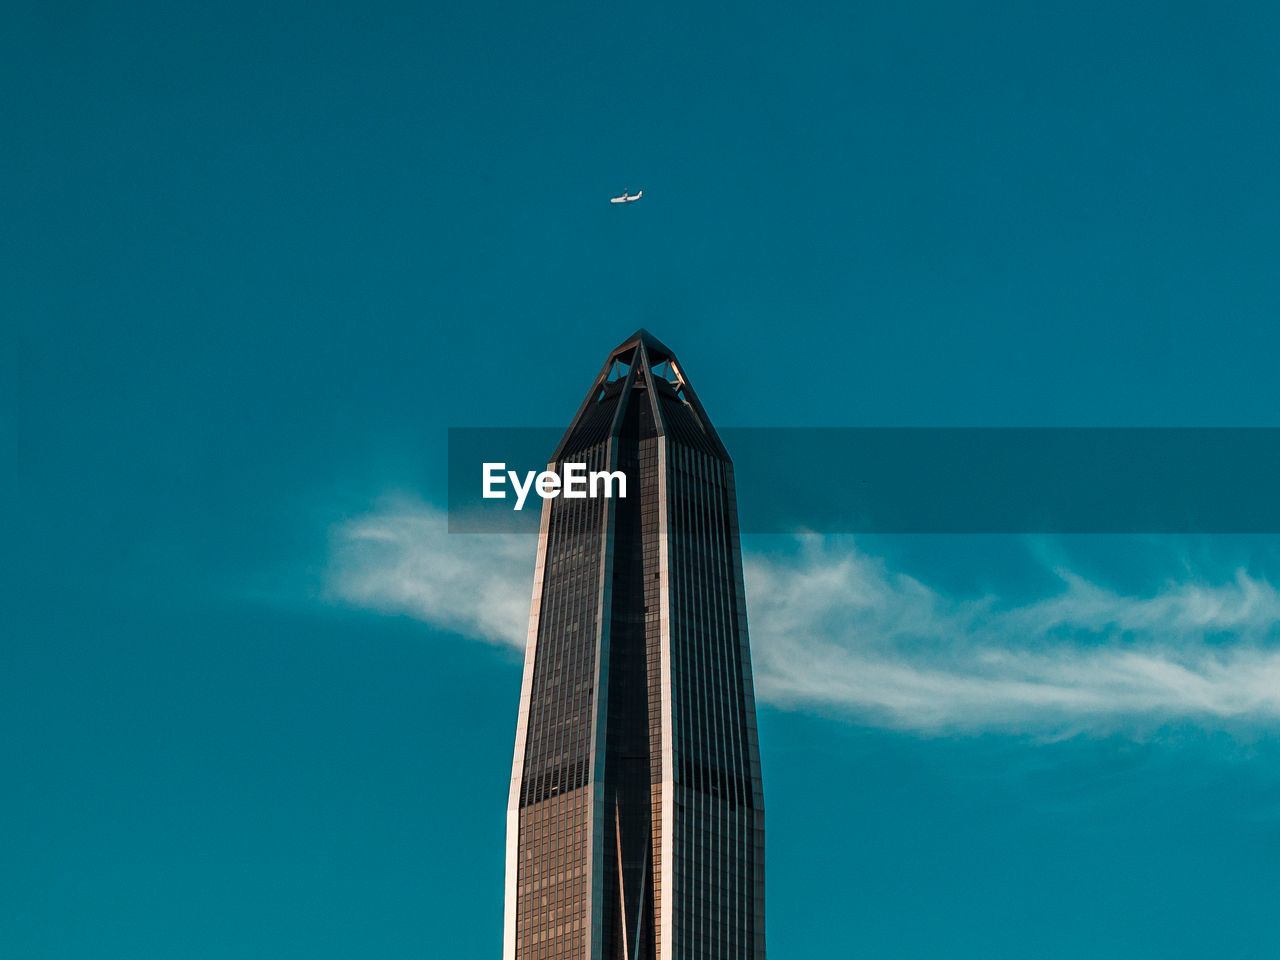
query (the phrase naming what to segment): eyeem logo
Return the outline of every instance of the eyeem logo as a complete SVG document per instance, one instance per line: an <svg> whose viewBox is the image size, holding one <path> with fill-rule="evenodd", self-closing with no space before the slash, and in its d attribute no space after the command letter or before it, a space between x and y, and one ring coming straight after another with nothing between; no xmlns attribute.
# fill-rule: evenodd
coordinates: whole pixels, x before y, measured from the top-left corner
<svg viewBox="0 0 1280 960"><path fill-rule="evenodd" d="M504 486L509 479L516 496L514 510L521 511L531 489L545 500L563 495L567 499L614 497L615 484L618 498L626 498L626 477L623 471L587 471L585 463L563 463L563 477L552 471L528 471L523 482L515 470L507 470L504 462L484 462L483 467L483 499L503 499L508 496Z"/></svg>

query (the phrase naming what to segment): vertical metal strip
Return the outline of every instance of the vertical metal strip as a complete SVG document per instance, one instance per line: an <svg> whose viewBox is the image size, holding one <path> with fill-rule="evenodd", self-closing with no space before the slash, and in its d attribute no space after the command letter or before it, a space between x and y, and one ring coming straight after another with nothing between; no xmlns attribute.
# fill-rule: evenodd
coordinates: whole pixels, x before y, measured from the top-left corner
<svg viewBox="0 0 1280 960"><path fill-rule="evenodd" d="M592 753L587 787L590 791L592 814L590 818L590 882L585 885L586 907L589 929L586 955L591 960L603 960L603 885L605 760L607 733L609 654L611 630L612 592L615 522L615 501L611 498L604 501L602 537L600 547L600 574L597 586L595 672L593 686L596 692L592 706L591 740ZM606 442L607 470L615 470L618 458L617 439L612 437ZM585 501L600 504L600 499Z"/></svg>
<svg viewBox="0 0 1280 960"><path fill-rule="evenodd" d="M675 710L671 660L670 541L668 443L665 432L657 438L658 516L660 591L660 644L662 779L662 853L660 887L663 892L659 922L658 960L675 960L674 945L677 913L674 897L675 882L674 831L675 798L673 753L674 749L673 715Z"/></svg>
<svg viewBox="0 0 1280 960"><path fill-rule="evenodd" d="M726 514L730 524L730 543L734 571L741 666L743 713L747 736L746 744L749 754L749 774L752 793L751 856L753 892L752 942L753 960L764 960L766 954L765 945L764 875L765 863L765 812L758 743L754 690L747 623L747 615L736 504L736 491L732 463L726 463L726 496L728 503Z"/></svg>
<svg viewBox="0 0 1280 960"><path fill-rule="evenodd" d="M525 660L518 714L515 746L507 814L506 865L504 900L504 960L515 960L517 895L518 891L518 859L520 803L523 787L523 775L531 693L543 594L543 583L547 556L548 534L552 501L544 499L542 512L532 593L530 619L526 642Z"/></svg>

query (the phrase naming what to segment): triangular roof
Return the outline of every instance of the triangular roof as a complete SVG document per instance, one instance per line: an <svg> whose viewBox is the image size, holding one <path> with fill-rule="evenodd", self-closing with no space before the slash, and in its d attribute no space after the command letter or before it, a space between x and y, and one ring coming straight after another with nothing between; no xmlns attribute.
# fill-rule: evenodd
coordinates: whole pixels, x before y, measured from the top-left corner
<svg viewBox="0 0 1280 960"><path fill-rule="evenodd" d="M728 460L728 455L674 352L643 327L611 351L551 458L558 462L570 451L570 446L585 447L617 435L627 406L631 402L649 403L658 434L677 438L681 430L688 430L690 420L698 438L718 457ZM662 394L679 401L681 407L663 412ZM613 413L609 423L605 422L611 408Z"/></svg>

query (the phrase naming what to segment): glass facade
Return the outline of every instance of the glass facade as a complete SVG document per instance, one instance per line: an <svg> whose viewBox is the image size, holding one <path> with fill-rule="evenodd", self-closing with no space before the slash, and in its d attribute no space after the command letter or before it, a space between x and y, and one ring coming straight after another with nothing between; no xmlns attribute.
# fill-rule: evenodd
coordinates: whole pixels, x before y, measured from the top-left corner
<svg viewBox="0 0 1280 960"><path fill-rule="evenodd" d="M627 475L627 498L545 499L508 815L505 959L519 960L763 960L763 806L735 504L732 464L671 351L642 331L613 351L553 457L553 466L584 461L590 470L621 470Z"/></svg>

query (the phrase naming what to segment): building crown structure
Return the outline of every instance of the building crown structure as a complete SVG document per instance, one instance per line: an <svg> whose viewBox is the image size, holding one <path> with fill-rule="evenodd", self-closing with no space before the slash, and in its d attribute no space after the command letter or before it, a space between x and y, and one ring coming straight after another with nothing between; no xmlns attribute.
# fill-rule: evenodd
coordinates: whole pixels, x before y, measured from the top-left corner
<svg viewBox="0 0 1280 960"><path fill-rule="evenodd" d="M732 462L673 352L643 329L611 351L554 453L548 468L560 472L567 461L627 475L626 498L554 498L543 504L507 819L504 960L764 960L764 812Z"/></svg>

